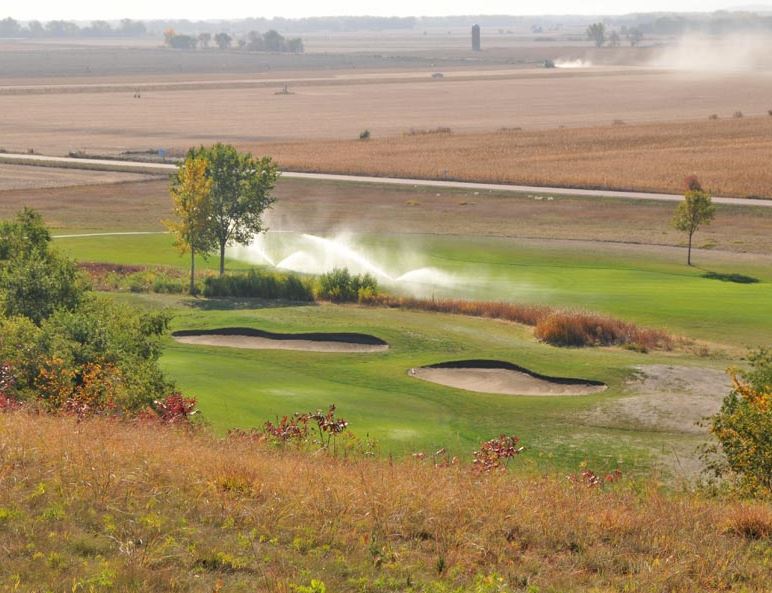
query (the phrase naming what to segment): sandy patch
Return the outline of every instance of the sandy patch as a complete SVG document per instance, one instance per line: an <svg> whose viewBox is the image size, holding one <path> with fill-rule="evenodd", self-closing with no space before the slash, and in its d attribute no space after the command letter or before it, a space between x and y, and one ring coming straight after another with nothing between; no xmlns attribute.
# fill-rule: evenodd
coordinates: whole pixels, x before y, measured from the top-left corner
<svg viewBox="0 0 772 593"><path fill-rule="evenodd" d="M414 377L442 385L474 392L511 395L536 396L570 396L585 395L602 392L607 389L606 385L597 382L574 379L554 378L543 376L520 367L506 363L494 361L470 361L410 369L409 374Z"/></svg>
<svg viewBox="0 0 772 593"><path fill-rule="evenodd" d="M219 330L187 331L175 332L172 336L177 342L185 344L251 349L291 350L317 352L358 353L382 352L389 348L388 344L377 338L363 334L347 334L343 333L333 334L316 333L298 334L276 334L248 328L227 328Z"/></svg>
<svg viewBox="0 0 772 593"><path fill-rule="evenodd" d="M707 430L697 424L706 417L714 414L720 409L722 401L731 389L731 382L724 371L704 368L663 365L647 365L635 367L636 375L627 385L629 396L606 402L590 412L588 418L591 422L619 426L634 426L656 430L692 433L701 433Z"/></svg>

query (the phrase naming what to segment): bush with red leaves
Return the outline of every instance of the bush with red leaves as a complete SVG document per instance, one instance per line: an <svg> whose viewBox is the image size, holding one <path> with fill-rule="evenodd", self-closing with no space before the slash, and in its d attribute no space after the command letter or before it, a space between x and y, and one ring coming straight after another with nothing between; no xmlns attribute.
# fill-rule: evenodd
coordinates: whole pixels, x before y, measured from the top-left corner
<svg viewBox="0 0 772 593"><path fill-rule="evenodd" d="M607 484L613 483L621 479L622 475L621 470L617 469L610 473L604 476L599 475L589 469L584 469L580 473L568 476L569 481L577 485L583 485L589 488L601 487Z"/></svg>
<svg viewBox="0 0 772 593"><path fill-rule="evenodd" d="M277 442L283 443L295 441L296 442L301 442L306 440L308 433L307 423L309 418L307 414L297 415L292 417L284 416L274 424L268 420L264 425L264 432L267 437Z"/></svg>
<svg viewBox="0 0 772 593"><path fill-rule="evenodd" d="M503 434L496 438L482 443L480 449L473 454L474 458L473 465L475 471L482 472L490 472L496 470L504 470L508 464L510 459L520 454L525 448L519 445L520 439L516 436L508 436Z"/></svg>
<svg viewBox="0 0 772 593"><path fill-rule="evenodd" d="M154 401L154 408L162 424L174 424L189 423L192 417L198 413L195 398L186 398L182 394L175 392L163 399Z"/></svg>

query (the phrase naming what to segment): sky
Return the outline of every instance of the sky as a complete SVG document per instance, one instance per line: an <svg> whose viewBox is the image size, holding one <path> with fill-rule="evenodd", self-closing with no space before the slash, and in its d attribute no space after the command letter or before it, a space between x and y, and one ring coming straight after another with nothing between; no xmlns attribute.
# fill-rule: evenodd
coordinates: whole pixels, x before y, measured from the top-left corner
<svg viewBox="0 0 772 593"><path fill-rule="evenodd" d="M389 16L419 16L485 14L599 14L608 15L638 12L673 11L696 12L723 9L741 4L767 4L764 0L747 2L726 0L544 0L526 2L519 0L393 0L374 2L351 0L282 0L278 2L257 2L253 0L219 0L215 2L191 2L187 0L73 0L1 0L0 5L0 17L8 15L21 20L49 20L54 19L77 20L133 18L138 19L169 18L205 19L283 16L292 18L309 16L358 15Z"/></svg>

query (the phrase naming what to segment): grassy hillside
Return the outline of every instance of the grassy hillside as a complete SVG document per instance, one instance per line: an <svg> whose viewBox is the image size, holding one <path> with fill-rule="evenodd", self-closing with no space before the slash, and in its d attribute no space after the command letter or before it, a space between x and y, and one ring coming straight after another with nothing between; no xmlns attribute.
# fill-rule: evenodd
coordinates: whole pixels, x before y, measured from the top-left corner
<svg viewBox="0 0 772 593"><path fill-rule="evenodd" d="M451 592L502 593L506 592L715 591L760 592L768 590L769 563L772 556L772 509L769 505L662 492L652 482L621 481L591 488L587 477L535 476L519 471L481 475L472 471L467 453L457 465L436 468L431 460L332 459L326 455L281 451L247 440L218 440L204 432L192 433L149 425L7 413L0 416L0 591L129 591L322 593ZM512 461L517 469L527 452Z"/></svg>

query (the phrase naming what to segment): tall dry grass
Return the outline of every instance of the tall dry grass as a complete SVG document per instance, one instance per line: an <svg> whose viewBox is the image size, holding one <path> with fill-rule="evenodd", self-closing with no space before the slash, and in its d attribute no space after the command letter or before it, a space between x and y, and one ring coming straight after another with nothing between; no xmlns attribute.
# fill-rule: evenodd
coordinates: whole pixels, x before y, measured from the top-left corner
<svg viewBox="0 0 772 593"><path fill-rule="evenodd" d="M0 589L11 591L257 591L289 593L317 578L329 592L444 591L684 591L768 591L772 508L767 504L708 498L688 493L664 493L653 483L619 481L608 487L589 488L586 481L513 472L479 475L467 463L436 468L429 460L341 459L266 448L242 439L222 441L204 432L194 433L148 425L8 413L0 415Z"/></svg>
<svg viewBox="0 0 772 593"><path fill-rule="evenodd" d="M676 339L664 331L643 327L611 317L587 312L563 310L547 306L457 299L425 299L375 294L359 300L366 305L455 314L509 321L534 327L534 335L542 341L557 346L577 347L588 346L623 346L645 351L654 349L663 350L672 350L676 344Z"/></svg>
<svg viewBox="0 0 772 593"><path fill-rule="evenodd" d="M747 118L617 126L610 125L576 129L525 130L516 129L484 134L428 134L373 138L365 143L354 141L311 141L251 145L250 150L271 154L281 167L288 170L406 177L585 188L681 193L685 174L695 174L714 194L730 196L772 196L772 168L768 166L772 145L772 120L768 116Z"/></svg>

